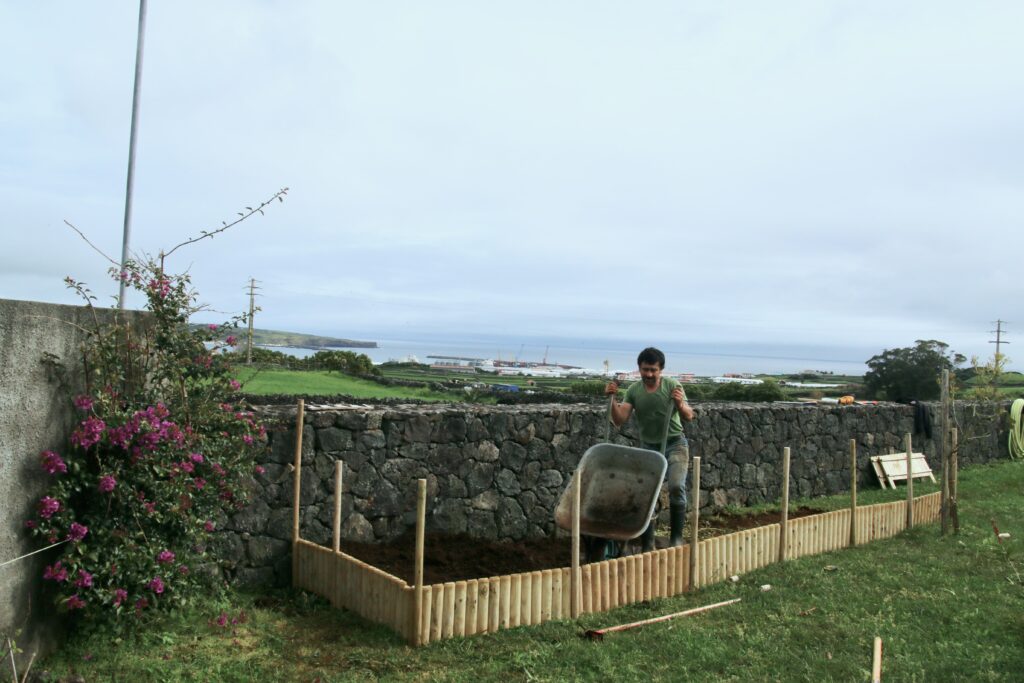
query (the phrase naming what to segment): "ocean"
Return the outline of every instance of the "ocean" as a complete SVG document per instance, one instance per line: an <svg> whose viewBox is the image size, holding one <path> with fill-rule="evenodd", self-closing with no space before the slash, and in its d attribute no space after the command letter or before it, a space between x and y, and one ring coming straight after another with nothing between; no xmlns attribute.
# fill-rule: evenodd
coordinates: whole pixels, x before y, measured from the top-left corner
<svg viewBox="0 0 1024 683"><path fill-rule="evenodd" d="M569 365L603 372L606 360L611 372L636 370L636 356L644 344L619 341L564 341L550 345L510 340L414 340L384 339L377 341L379 347L347 349L368 355L376 364L415 357L421 363L431 363L431 356L530 361ZM866 370L865 362L874 352L857 349L818 347L792 347L782 346L746 347L735 345L697 345L679 348L661 347L666 356L666 371L670 373L693 373L699 376L716 376L728 373L777 374L795 373L807 370L846 375L862 375ZM313 355L314 350L286 347L265 347L302 357Z"/></svg>

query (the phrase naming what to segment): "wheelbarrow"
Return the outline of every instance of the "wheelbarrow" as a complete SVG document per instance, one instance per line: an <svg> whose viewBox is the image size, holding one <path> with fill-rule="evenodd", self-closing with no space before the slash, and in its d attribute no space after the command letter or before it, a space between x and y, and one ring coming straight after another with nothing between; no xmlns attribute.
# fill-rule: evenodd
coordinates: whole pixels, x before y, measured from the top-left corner
<svg viewBox="0 0 1024 683"><path fill-rule="evenodd" d="M661 452L610 443L599 443L589 448L582 457L555 509L555 523L565 530L572 530L572 491L575 478L580 478L580 515L579 526L581 534L622 542L637 538L645 531L654 513L667 468L667 461L664 454L669 425L674 411L670 408L666 422ZM608 426L605 442L610 442L612 397L609 403Z"/></svg>

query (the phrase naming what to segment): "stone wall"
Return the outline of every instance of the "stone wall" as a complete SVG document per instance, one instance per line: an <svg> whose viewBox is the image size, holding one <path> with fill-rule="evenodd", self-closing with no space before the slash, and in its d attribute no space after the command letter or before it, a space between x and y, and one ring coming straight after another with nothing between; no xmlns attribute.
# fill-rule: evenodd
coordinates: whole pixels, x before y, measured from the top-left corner
<svg viewBox="0 0 1024 683"><path fill-rule="evenodd" d="M578 404L538 406L308 406L303 434L301 525L303 537L322 544L330 544L335 459L344 461L342 539L350 541L384 541L402 534L414 524L416 479L428 481L428 527L432 530L490 538L517 539L554 533L553 508L585 449L606 439L605 407ZM697 418L686 427L693 456L701 456L701 508L705 514L727 505L751 505L779 500L783 447L791 447L791 496L814 497L849 490L849 439L858 443L858 478L861 486L878 486L868 457L902 450L903 435L914 430L914 408L900 405L856 406L851 407L779 404L697 404ZM220 540L229 575L244 583L288 582L295 408L278 406L262 409L271 424L267 471L257 479L257 500L229 523ZM961 431L960 464L964 466L1008 457L1002 417L986 414L984 407L958 402L953 413ZM913 448L924 451L936 472L941 468L932 440L916 433ZM613 442L635 445L633 423L613 432Z"/></svg>

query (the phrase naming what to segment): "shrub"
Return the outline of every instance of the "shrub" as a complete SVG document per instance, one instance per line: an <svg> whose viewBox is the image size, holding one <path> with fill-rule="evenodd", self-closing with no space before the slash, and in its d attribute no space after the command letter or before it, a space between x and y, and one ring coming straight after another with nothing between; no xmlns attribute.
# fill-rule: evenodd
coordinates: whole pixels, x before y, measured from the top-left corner
<svg viewBox="0 0 1024 683"><path fill-rule="evenodd" d="M602 380L585 380L570 383L569 388L569 393L578 395L593 396L604 396L605 392L606 382Z"/></svg>
<svg viewBox="0 0 1024 683"><path fill-rule="evenodd" d="M141 616L154 609L182 604L197 595L204 581L200 566L211 561L208 550L212 534L244 501L255 470L254 458L265 442L264 430L251 413L230 400L238 388L223 350L236 344L232 332L244 315L224 324L189 329L188 318L195 309L196 296L187 275L170 276L152 259L111 269L112 275L145 295L148 314L140 325L116 310L107 324L96 322L83 346L84 392L72 399L79 418L66 453L41 453L41 466L50 476L49 486L26 525L35 535L51 544L64 542L59 559L45 569L43 579L56 590L57 602L66 610L101 620L126 615ZM92 307L95 299L85 286L68 278L66 282Z"/></svg>

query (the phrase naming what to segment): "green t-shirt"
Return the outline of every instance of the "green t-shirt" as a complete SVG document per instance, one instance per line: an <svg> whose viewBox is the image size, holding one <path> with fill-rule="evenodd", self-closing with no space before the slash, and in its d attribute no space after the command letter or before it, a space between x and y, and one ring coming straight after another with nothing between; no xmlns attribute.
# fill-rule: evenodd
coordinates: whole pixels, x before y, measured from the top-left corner
<svg viewBox="0 0 1024 683"><path fill-rule="evenodd" d="M624 402L631 404L639 427L641 441L650 444L661 444L663 438L667 411L671 410L673 414L668 433L669 439L682 435L682 423L671 397L672 390L681 386L677 380L662 376L658 390L648 393L642 381L633 382L626 391Z"/></svg>

